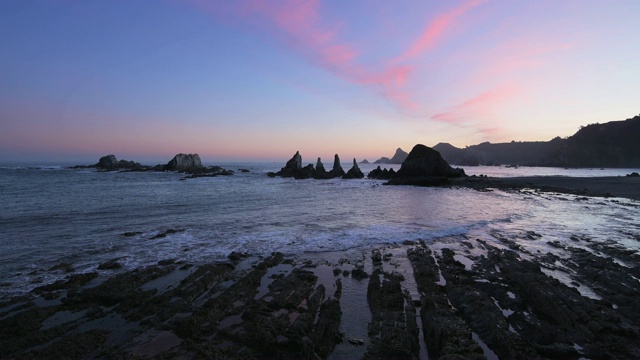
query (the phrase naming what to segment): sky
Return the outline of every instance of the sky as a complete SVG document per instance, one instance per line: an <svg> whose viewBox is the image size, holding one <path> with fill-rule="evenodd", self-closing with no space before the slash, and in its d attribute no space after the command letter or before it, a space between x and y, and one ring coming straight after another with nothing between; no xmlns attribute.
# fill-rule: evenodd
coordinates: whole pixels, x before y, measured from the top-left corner
<svg viewBox="0 0 640 360"><path fill-rule="evenodd" d="M391 157L398 146L408 151L417 143L433 146L441 141L463 147L483 142L542 141L573 135L582 125L627 119L640 113L640 0L466 0L430 1L346 0L0 0L0 161L57 160L96 161L101 155L114 154L120 159L142 161L167 161L177 153L198 153L204 161L281 161L300 151L306 163L321 157L328 164L337 152L342 159Z"/></svg>

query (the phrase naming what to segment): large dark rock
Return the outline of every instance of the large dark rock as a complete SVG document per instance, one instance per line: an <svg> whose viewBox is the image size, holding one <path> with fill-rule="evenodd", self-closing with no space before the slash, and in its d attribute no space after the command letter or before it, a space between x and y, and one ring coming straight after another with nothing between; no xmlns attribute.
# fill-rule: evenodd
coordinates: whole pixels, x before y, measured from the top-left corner
<svg viewBox="0 0 640 360"><path fill-rule="evenodd" d="M359 168L355 158L354 158L352 167L346 174L341 177L344 179L359 179L364 178L364 174L362 172Z"/></svg>
<svg viewBox="0 0 640 360"><path fill-rule="evenodd" d="M114 155L110 154L111 155L107 155L100 158L98 163L94 165L96 168L108 170L112 170L117 169L118 165L118 161L116 157Z"/></svg>
<svg viewBox="0 0 640 360"><path fill-rule="evenodd" d="M165 170L174 171L191 171L197 169L201 169L202 165L201 160L198 154L184 154L180 153L180 154L175 155L173 159L169 161L165 167Z"/></svg>
<svg viewBox="0 0 640 360"><path fill-rule="evenodd" d="M438 151L421 144L417 144L413 148L397 173L399 177L409 178L410 177L459 177L465 175L463 169L454 169L444 160Z"/></svg>

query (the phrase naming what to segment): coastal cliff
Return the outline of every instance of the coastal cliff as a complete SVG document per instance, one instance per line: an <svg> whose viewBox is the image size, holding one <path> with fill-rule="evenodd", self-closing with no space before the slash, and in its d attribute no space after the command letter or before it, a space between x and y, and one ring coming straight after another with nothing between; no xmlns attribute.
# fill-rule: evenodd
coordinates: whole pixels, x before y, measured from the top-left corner
<svg viewBox="0 0 640 360"><path fill-rule="evenodd" d="M549 141L498 143L494 144L487 142L467 147L462 149L443 142L432 147L441 153L444 159L450 163L464 166L509 164L516 165L561 167L640 167L640 143L637 139L640 134L640 115L631 118L623 121L614 121L601 124L591 124L583 127L573 135L567 138L557 137Z"/></svg>

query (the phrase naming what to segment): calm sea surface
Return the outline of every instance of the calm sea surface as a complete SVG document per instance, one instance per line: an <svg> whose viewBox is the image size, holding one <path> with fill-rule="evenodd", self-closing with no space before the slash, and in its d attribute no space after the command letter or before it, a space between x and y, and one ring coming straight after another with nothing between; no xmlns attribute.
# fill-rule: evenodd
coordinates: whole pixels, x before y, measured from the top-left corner
<svg viewBox="0 0 640 360"><path fill-rule="evenodd" d="M153 264L162 259L174 259L197 263L223 259L232 251L242 251L257 255L279 251L289 254L335 251L414 240L436 241L441 238L455 236L472 236L490 239L497 234L513 234L530 231L542 234L547 241L566 241L571 235L584 236L601 241L614 240L628 248L640 249L640 202L623 199L581 198L567 195L491 192L457 189L382 186L379 180L298 180L266 177L266 172L280 169L281 163L220 164L231 170L250 169L249 173L237 172L235 176L181 180L183 175L171 173L98 172L90 169L74 170L56 166L19 167L5 165L0 170L0 300L68 276L64 272L48 270L61 262L70 263L76 272L93 271L100 263L118 258L126 269ZM622 176L638 169L574 169L474 167L466 169L467 173L500 176L562 175L569 176ZM548 251L545 242L537 242L535 251ZM170 229L178 231L162 238L151 238ZM361 169L366 173L374 167L364 164ZM124 237L124 232L138 232L136 236Z"/></svg>

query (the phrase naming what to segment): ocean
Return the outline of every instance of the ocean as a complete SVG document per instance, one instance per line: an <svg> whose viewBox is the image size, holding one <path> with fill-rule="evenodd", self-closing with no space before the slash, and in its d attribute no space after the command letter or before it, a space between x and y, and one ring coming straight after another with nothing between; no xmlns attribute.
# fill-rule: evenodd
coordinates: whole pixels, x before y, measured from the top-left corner
<svg viewBox="0 0 640 360"><path fill-rule="evenodd" d="M120 271L146 266L168 259L196 264L226 259L231 252L243 252L257 256L264 256L276 251L291 255L338 252L408 241L436 242L447 237L476 238L491 241L499 237L520 238L530 232L541 235L544 241L520 242L532 252L555 252L552 241L566 241L572 236L585 237L599 241L613 241L628 249L640 250L640 202L621 198L591 198L551 193L490 191L482 192L469 189L427 188L407 186L383 186L379 180L300 180L267 177L266 173L280 169L282 163L227 163L218 165L236 171L235 175L183 180L183 174L151 172L99 172L93 169L69 169L58 165L34 166L0 166L0 300L25 293L36 287L65 278L68 272L51 269L64 262L75 272L95 271L100 264L116 259L123 267ZM465 167L467 174L498 176L622 176L638 169L563 169L543 168ZM365 174L376 166L360 165Z"/></svg>

